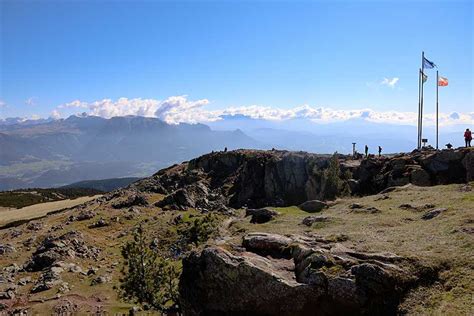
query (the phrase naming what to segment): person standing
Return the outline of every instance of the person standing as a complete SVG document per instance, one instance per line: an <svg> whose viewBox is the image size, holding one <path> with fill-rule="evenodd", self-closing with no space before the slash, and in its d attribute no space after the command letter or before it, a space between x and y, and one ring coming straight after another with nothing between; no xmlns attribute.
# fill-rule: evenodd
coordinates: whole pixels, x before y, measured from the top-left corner
<svg viewBox="0 0 474 316"><path fill-rule="evenodd" d="M368 157L368 147L369 146L365 145L365 155L367 159Z"/></svg>
<svg viewBox="0 0 474 316"><path fill-rule="evenodd" d="M380 146L378 146L378 156L381 157L382 147Z"/></svg>
<svg viewBox="0 0 474 316"><path fill-rule="evenodd" d="M464 134L465 142L465 147L471 147L472 134L470 130L468 129L470 128L467 128Z"/></svg>

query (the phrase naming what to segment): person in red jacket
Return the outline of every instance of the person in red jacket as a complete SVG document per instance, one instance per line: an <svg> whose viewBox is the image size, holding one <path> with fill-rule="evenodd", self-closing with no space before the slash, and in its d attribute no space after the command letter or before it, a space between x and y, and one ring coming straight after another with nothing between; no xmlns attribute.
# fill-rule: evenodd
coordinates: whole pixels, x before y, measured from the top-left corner
<svg viewBox="0 0 474 316"><path fill-rule="evenodd" d="M472 134L470 130L468 129L470 128L467 128L464 134L465 142L466 147L471 147Z"/></svg>

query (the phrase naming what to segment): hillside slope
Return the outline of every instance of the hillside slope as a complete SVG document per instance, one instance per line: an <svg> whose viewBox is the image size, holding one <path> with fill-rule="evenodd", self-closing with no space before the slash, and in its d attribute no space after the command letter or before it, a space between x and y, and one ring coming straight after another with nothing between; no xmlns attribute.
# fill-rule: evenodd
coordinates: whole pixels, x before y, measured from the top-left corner
<svg viewBox="0 0 474 316"><path fill-rule="evenodd" d="M128 178L114 178L110 179L92 180L87 180L69 184L61 188L87 188L97 190L104 192L108 192L125 187L136 181L140 179L136 177L132 177Z"/></svg>
<svg viewBox="0 0 474 316"><path fill-rule="evenodd" d="M154 248L164 257L183 263L180 285L180 305L186 315L211 314L284 314L327 315L340 312L352 314L470 314L474 269L470 260L474 255L474 192L472 150L446 152L417 152L388 159L354 159L340 155L338 162L341 169L350 169L352 174L342 173L340 180L355 190L351 196L344 190L344 195L315 209L296 205L321 196L325 173L332 158L299 152L255 151L216 152L163 170L153 176L79 206L25 224L0 231L0 281L0 306L9 311L18 310L58 314L65 311L85 313L127 313L134 304L122 300L118 290L124 261L120 253L121 247L131 239L134 226L141 224ZM215 214L219 227L207 241L196 243L187 238L197 221L209 220L209 214ZM244 206L266 206L267 211L249 209Z"/></svg>

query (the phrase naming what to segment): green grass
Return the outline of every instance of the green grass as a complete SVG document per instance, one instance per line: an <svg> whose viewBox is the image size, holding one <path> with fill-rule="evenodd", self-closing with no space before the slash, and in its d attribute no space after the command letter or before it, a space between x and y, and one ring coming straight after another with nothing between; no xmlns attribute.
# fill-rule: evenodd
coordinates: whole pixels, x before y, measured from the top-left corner
<svg viewBox="0 0 474 316"><path fill-rule="evenodd" d="M28 189L0 192L0 207L20 208L40 203L56 201L68 199L73 199L84 196L94 196L103 192L94 189L82 188L58 188L56 189Z"/></svg>

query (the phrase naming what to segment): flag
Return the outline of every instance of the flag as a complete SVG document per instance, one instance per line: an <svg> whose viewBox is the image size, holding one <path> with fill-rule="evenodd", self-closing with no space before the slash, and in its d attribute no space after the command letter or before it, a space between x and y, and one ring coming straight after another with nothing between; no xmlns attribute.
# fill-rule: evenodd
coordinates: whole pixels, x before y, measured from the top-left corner
<svg viewBox="0 0 474 316"><path fill-rule="evenodd" d="M427 69L431 69L438 66L435 65L437 64L435 64L424 57L423 58L423 67Z"/></svg>
<svg viewBox="0 0 474 316"><path fill-rule="evenodd" d="M422 76L422 82L425 83L427 81L428 77L427 75L422 72L421 73L421 69L420 72Z"/></svg>
<svg viewBox="0 0 474 316"><path fill-rule="evenodd" d="M438 81L438 86L448 86L448 79L444 77L439 76Z"/></svg>

